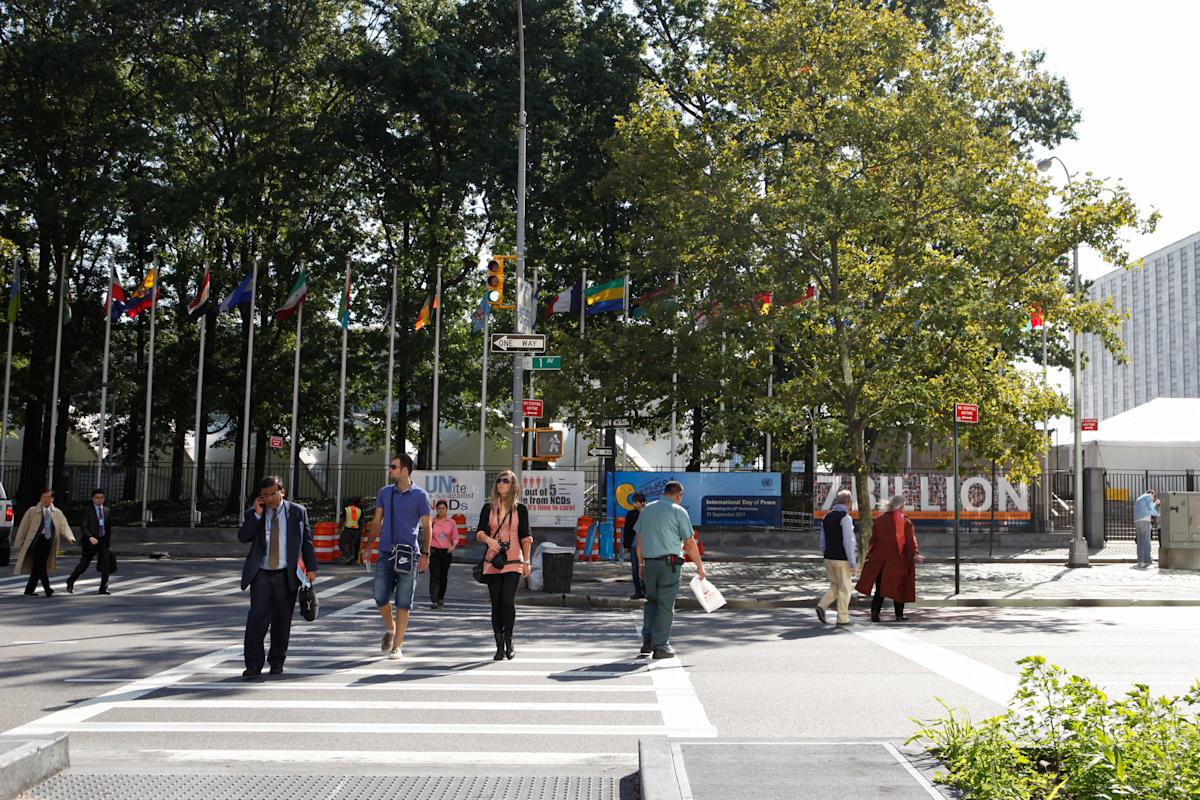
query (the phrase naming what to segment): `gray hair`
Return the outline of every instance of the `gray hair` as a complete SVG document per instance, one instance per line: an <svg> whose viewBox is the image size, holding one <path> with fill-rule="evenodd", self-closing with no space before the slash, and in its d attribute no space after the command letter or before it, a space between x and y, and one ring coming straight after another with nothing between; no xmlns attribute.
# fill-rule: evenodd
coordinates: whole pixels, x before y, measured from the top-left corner
<svg viewBox="0 0 1200 800"><path fill-rule="evenodd" d="M853 496L850 490L846 489L839 490L835 497L835 502L841 504L849 506L852 502Z"/></svg>
<svg viewBox="0 0 1200 800"><path fill-rule="evenodd" d="M903 509L905 505L905 497L901 494L897 494L892 497L889 504L890 510L895 511Z"/></svg>

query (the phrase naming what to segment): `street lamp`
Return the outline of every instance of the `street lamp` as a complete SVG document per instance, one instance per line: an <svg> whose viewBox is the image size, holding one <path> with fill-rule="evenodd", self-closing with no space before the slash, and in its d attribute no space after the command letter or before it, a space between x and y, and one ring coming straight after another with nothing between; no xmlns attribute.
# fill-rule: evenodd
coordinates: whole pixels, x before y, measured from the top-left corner
<svg viewBox="0 0 1200 800"><path fill-rule="evenodd" d="M1079 331L1073 324L1071 329L1073 360L1071 394L1073 434L1073 456L1074 512L1073 516L1074 530L1067 563L1067 567L1089 567L1089 554L1083 532L1083 473L1082 462L1080 360ZM1055 160L1064 168L1069 191L1072 187L1071 174L1063 161L1055 155L1037 162L1037 169L1044 173L1051 169ZM1072 292L1077 298L1081 292L1077 243L1073 249Z"/></svg>

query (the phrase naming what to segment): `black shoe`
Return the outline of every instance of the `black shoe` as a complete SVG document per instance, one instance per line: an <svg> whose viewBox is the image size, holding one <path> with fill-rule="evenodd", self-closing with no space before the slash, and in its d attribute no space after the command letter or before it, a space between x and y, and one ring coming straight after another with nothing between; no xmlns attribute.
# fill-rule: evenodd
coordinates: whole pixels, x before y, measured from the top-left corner
<svg viewBox="0 0 1200 800"><path fill-rule="evenodd" d="M639 651L639 655L645 656L649 655L653 652L653 648L651 644L651 640L648 636L643 638L641 647Z"/></svg>
<svg viewBox="0 0 1200 800"><path fill-rule="evenodd" d="M652 660L666 659L675 657L675 652L668 648L657 648L652 651Z"/></svg>
<svg viewBox="0 0 1200 800"><path fill-rule="evenodd" d="M278 675L283 674L284 670L283 665L272 665L269 669L269 674L274 675Z"/></svg>
<svg viewBox="0 0 1200 800"><path fill-rule="evenodd" d="M46 597L51 597L54 593L55 592L51 589L46 589L45 594Z"/></svg>
<svg viewBox="0 0 1200 800"><path fill-rule="evenodd" d="M505 655L508 660L512 660L515 654L515 649L513 645L511 632L505 634L503 638L505 650Z"/></svg>
<svg viewBox="0 0 1200 800"><path fill-rule="evenodd" d="M439 606L437 602L432 602L429 606L430 611L431 610L438 610Z"/></svg>
<svg viewBox="0 0 1200 800"><path fill-rule="evenodd" d="M504 640L502 634L496 631L494 635L496 646L496 651L493 658L494 661L500 661L505 659L505 649Z"/></svg>
<svg viewBox="0 0 1200 800"><path fill-rule="evenodd" d="M903 614L899 614L894 617L898 621L908 621L908 617Z"/></svg>
<svg viewBox="0 0 1200 800"><path fill-rule="evenodd" d="M816 611L816 615L822 624L826 624L827 622L825 609L819 606L817 606L815 610Z"/></svg>
<svg viewBox="0 0 1200 800"><path fill-rule="evenodd" d="M112 593L106 588L103 588L99 589L98 594L103 595L111 595Z"/></svg>
<svg viewBox="0 0 1200 800"><path fill-rule="evenodd" d="M24 595L29 596L36 596L36 592L27 590L25 592L24 590Z"/></svg>
<svg viewBox="0 0 1200 800"><path fill-rule="evenodd" d="M255 669L248 668L243 671L242 675L245 680L256 680L261 678L261 668Z"/></svg>
<svg viewBox="0 0 1200 800"><path fill-rule="evenodd" d="M65 588L67 592L73 594L74 592L74 581L68 581Z"/></svg>
<svg viewBox="0 0 1200 800"><path fill-rule="evenodd" d="M877 623L881 622L880 615L876 612L871 612L871 621Z"/></svg>

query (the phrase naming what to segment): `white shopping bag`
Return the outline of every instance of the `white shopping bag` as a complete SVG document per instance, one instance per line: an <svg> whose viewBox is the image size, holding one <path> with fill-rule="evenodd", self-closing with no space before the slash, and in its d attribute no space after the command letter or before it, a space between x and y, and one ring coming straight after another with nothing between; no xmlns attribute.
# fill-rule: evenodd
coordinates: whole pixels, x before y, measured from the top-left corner
<svg viewBox="0 0 1200 800"><path fill-rule="evenodd" d="M691 579L690 587L697 600L706 612L711 612L725 605L726 601L720 591L710 582L706 579L701 579L698 574Z"/></svg>

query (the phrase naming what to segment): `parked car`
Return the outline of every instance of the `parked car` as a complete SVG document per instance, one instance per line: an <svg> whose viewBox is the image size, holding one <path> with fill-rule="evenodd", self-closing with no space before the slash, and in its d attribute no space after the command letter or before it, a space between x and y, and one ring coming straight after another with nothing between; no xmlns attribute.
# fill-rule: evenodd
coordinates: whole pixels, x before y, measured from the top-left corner
<svg viewBox="0 0 1200 800"><path fill-rule="evenodd" d="M0 482L0 566L8 566L11 558L10 543L14 517L13 503L8 497L2 482Z"/></svg>

